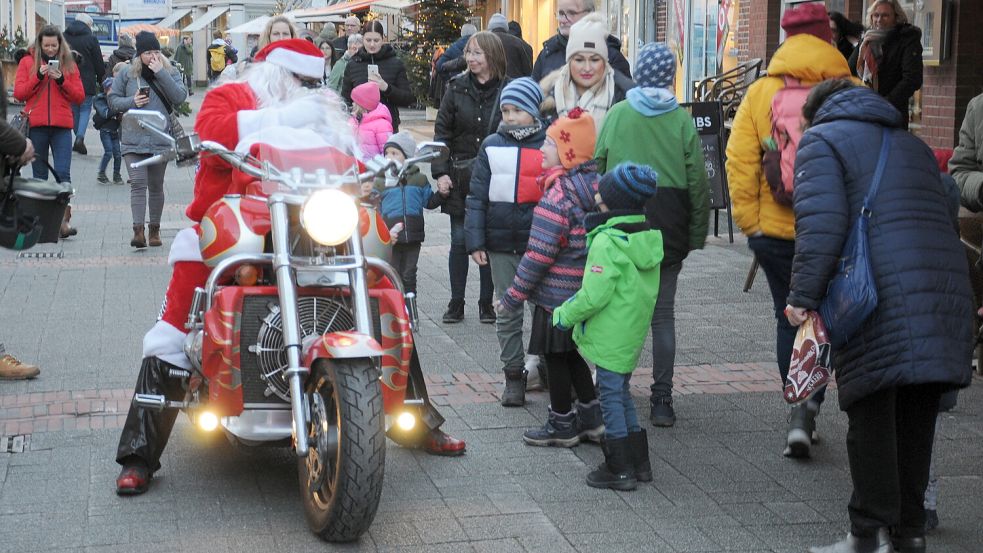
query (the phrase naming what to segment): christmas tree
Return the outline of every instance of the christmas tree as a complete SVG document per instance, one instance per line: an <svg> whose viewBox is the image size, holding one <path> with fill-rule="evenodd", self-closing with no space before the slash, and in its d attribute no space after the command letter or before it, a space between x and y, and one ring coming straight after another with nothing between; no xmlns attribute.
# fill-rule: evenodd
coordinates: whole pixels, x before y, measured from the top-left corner
<svg viewBox="0 0 983 553"><path fill-rule="evenodd" d="M460 38L460 29L467 21L471 14L469 8L461 0L422 0L419 4L419 13L417 25L417 32L422 42L432 46L437 45L446 46Z"/></svg>

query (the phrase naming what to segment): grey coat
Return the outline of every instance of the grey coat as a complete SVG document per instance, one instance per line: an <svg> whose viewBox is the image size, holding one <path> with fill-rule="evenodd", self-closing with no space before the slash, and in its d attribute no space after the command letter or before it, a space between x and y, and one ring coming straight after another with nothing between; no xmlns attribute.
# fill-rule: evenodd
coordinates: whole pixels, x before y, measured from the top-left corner
<svg viewBox="0 0 983 553"><path fill-rule="evenodd" d="M132 69L129 68L120 72L115 79L108 97L110 108L120 114L132 109L136 109L135 97L140 87L149 85L143 78L133 74ZM147 131L137 133L124 132L121 136L121 153L125 155L130 153L143 154L163 154L172 147L166 140ZM176 68L164 69L157 73L156 85L166 96L172 107L176 107L185 101L187 94L181 75ZM151 87L150 94L150 102L141 109L157 111L167 116L168 112L163 102Z"/></svg>
<svg viewBox="0 0 983 553"><path fill-rule="evenodd" d="M961 202L963 206L975 212L983 211L983 95L979 95L970 101L959 134L959 142L948 164L949 172L954 178L961 192Z"/></svg>

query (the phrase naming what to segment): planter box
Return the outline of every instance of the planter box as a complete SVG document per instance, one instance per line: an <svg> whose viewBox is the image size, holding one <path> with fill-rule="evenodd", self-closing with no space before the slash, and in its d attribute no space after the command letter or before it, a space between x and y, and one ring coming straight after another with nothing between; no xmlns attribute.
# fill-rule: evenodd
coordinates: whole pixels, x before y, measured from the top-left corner
<svg viewBox="0 0 983 553"><path fill-rule="evenodd" d="M9 89L13 89L17 68L17 64L12 60L0 60L0 67L2 67L2 71L4 87Z"/></svg>

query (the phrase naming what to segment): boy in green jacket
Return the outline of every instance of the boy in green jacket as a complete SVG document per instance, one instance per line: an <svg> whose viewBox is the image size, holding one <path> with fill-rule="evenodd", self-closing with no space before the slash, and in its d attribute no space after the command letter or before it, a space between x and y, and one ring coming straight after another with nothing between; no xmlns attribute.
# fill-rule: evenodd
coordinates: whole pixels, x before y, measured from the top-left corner
<svg viewBox="0 0 983 553"><path fill-rule="evenodd" d="M595 198L599 211L589 214L585 221L588 252L581 289L554 311L553 324L562 329L573 328L573 337L582 356L597 365L597 381L605 426L604 463L588 475L587 484L593 487L621 490L634 490L638 481L649 482L652 478L646 432L639 425L629 389L629 382L645 340L659 288L663 248L661 231L651 229L643 211L646 201L656 193L657 174L648 167L628 163L619 166L601 178Z"/></svg>

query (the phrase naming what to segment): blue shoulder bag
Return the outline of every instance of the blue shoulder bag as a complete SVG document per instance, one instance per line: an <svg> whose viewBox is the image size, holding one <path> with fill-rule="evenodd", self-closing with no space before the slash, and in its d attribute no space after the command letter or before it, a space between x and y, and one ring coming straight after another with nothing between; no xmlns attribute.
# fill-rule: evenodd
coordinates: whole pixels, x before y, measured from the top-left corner
<svg viewBox="0 0 983 553"><path fill-rule="evenodd" d="M831 343L834 348L844 344L857 333L876 308L878 303L877 290L870 259L868 240L868 228L872 210L872 203L877 193L887 161L891 140L891 130L884 127L881 149L873 180L866 196L858 219L851 229L840 258L837 272L829 283L826 295L819 308L819 313L826 327Z"/></svg>

